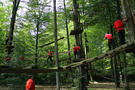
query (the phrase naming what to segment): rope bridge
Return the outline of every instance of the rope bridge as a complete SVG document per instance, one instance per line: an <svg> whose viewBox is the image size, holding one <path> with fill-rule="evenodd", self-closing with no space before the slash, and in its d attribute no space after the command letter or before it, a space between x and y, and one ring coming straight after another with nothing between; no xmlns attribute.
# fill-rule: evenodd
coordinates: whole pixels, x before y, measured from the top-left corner
<svg viewBox="0 0 135 90"><path fill-rule="evenodd" d="M109 51L110 52L105 53L95 57L83 60L79 62L73 63L66 66L60 67L58 68L54 67L56 68L41 69L21 69L17 68L19 69L15 68L0 68L0 73L47 73L51 72L62 71L69 70L69 69L77 67L87 63L89 63L100 59L105 58L111 57L119 53L126 52L128 50L132 50L133 49L134 51L135 46L135 42L129 42L129 43L122 45L121 46Z"/></svg>

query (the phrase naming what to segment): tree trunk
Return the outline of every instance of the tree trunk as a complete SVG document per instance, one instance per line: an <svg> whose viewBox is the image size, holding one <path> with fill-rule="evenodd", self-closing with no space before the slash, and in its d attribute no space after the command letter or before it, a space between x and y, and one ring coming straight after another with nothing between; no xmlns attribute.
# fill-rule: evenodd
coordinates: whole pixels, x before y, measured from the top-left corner
<svg viewBox="0 0 135 90"><path fill-rule="evenodd" d="M74 14L73 18L74 24L74 30L77 31L81 31L80 17L79 10L78 12L79 6L80 5L76 2L79 0L73 0L73 5L74 9L73 10ZM81 78L80 77L79 81L80 79L79 90L87 90L86 85L85 77L86 75L85 68L82 66L79 67L80 71L79 74L80 72ZM85 56L82 44L82 35L80 34L75 34L76 44L77 45L79 45L81 49L80 54L80 58L85 58Z"/></svg>
<svg viewBox="0 0 135 90"><path fill-rule="evenodd" d="M66 7L65 0L64 1L64 8L66 20L65 21L66 26L67 38L68 50L69 51L70 51L70 45L69 35L68 24L67 18L67 14L66 10L67 12ZM73 86L74 86L73 77L73 70L71 69L70 71L72 72L68 75L71 77L72 85ZM68 63L71 64L71 57L70 52L68 54L68 61L69 59Z"/></svg>
<svg viewBox="0 0 135 90"><path fill-rule="evenodd" d="M66 26L67 38L68 48L68 52L69 50L70 51L70 47L69 34L68 25L67 18L66 7L65 0L64 1L64 7L66 20L65 21ZM71 57L70 52L68 53L68 57L69 61L67 62L71 63Z"/></svg>
<svg viewBox="0 0 135 90"><path fill-rule="evenodd" d="M89 49L88 44L87 46L88 41L86 32L84 33L85 43L85 58L87 58L87 53Z"/></svg>
<svg viewBox="0 0 135 90"><path fill-rule="evenodd" d="M81 49L80 53L81 51L80 58L85 58L85 52L84 51L82 38L82 34L79 35L80 39L80 45Z"/></svg>
<svg viewBox="0 0 135 90"><path fill-rule="evenodd" d="M87 64L89 65L89 75L90 79L88 80L93 81L92 72L92 63Z"/></svg>
<svg viewBox="0 0 135 90"><path fill-rule="evenodd" d="M121 72L121 69L119 69L120 63L117 63L119 59L120 62L120 60L121 59L116 57L120 55L118 54L119 55L115 55L114 58L112 56L110 59L111 68L112 74L115 79L115 82L116 88L120 87L120 82L119 77L120 79L120 73L118 72ZM117 43L117 39L118 41L116 34L113 30L112 24L113 22L111 10L109 5L107 2L108 11L110 15L110 31L113 36L114 38L115 36L113 46L110 48L112 49L116 48L118 46ZM120 3L120 2L121 1L117 0L117 16L121 16Z"/></svg>
<svg viewBox="0 0 135 90"><path fill-rule="evenodd" d="M81 27L82 25L80 23L80 15L78 9L79 9L79 5L77 4L77 0L73 0L73 8L74 6L73 13L74 11L73 15L74 13L73 17L74 25L74 30L79 32L79 30L80 32L82 28ZM81 49L81 56L80 54L81 58L85 58L85 55L82 44L82 35L80 34L75 34L76 45L79 45Z"/></svg>
<svg viewBox="0 0 135 90"><path fill-rule="evenodd" d="M127 77L127 69L126 71L127 66L126 57L126 53L124 51L123 55L124 67L124 74L125 86L125 90L129 90L129 85Z"/></svg>
<svg viewBox="0 0 135 90"><path fill-rule="evenodd" d="M116 56L115 54L114 57L113 64L114 62L113 66L114 64L113 68L114 66L114 76L116 88L119 88L120 87L119 76L118 67L116 59L117 61Z"/></svg>
<svg viewBox="0 0 135 90"><path fill-rule="evenodd" d="M117 0L117 15L120 16L121 16L121 12L120 5L120 0Z"/></svg>
<svg viewBox="0 0 135 90"><path fill-rule="evenodd" d="M123 78L122 67L121 63L123 63L121 61L120 54L117 55L118 59L119 71L120 78L120 82L121 84L123 79L121 78Z"/></svg>
<svg viewBox="0 0 135 90"><path fill-rule="evenodd" d="M54 8L54 31L55 45L55 56L56 62L56 66L59 70L59 61L58 52L58 48L57 35L57 21L56 8L56 0L53 0ZM59 75L59 71L57 71L56 74L56 82L57 86L56 84L56 90L60 90L60 84Z"/></svg>
<svg viewBox="0 0 135 90"><path fill-rule="evenodd" d="M80 25L79 21L80 23L79 16L79 11L78 13L79 5L77 4L77 0L73 0L73 4L74 8L73 10L74 14L73 18L74 24L74 30L76 31L80 31ZM80 41L79 34L75 34L76 44L80 46Z"/></svg>
<svg viewBox="0 0 135 90"><path fill-rule="evenodd" d="M11 20L10 25L9 38L8 43L7 41L8 49L8 55L7 53L8 57L11 53L11 51L12 47L11 49L13 37L14 28L16 19L16 16L18 8L20 1L21 0L14 0L13 3L13 7Z"/></svg>
<svg viewBox="0 0 135 90"><path fill-rule="evenodd" d="M128 35L129 33L130 39L131 41L135 41L135 23L134 22L132 13L130 8L129 1L127 0L121 0L122 9L124 13L124 17L128 17L126 18L128 19L126 24L128 31Z"/></svg>
<svg viewBox="0 0 135 90"><path fill-rule="evenodd" d="M37 27L36 39L36 47L35 60L35 67L39 66L37 65L38 59L38 42L39 34L38 36L39 30L39 20L37 20L36 29Z"/></svg>
<svg viewBox="0 0 135 90"><path fill-rule="evenodd" d="M112 16L111 9L107 0L106 1L106 3L109 14L110 24L110 30L109 31L112 35L113 36L114 36L113 31L112 24L113 20L112 22ZM113 57L110 57L110 61L111 69L112 76L114 79L114 72L113 61ZM113 48L112 46L111 48ZM109 47L108 46L108 48L109 48Z"/></svg>

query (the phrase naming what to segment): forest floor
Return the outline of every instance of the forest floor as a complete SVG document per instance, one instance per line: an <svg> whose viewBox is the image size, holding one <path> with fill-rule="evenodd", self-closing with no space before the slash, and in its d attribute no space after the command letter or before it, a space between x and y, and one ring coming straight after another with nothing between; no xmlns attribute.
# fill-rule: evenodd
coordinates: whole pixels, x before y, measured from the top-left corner
<svg viewBox="0 0 135 90"><path fill-rule="evenodd" d="M89 87L88 85L88 90L124 90L124 83L121 83L120 88L115 89L117 88L115 88L115 84L110 82L90 82ZM36 88L37 86L37 90L42 90L43 87L44 89L45 90L55 90L55 86L41 86L37 85ZM77 90L76 87L72 87L72 89L70 86L66 87L68 86L65 86L61 87L61 90ZM130 90L135 90L135 82L130 82L129 85L130 86Z"/></svg>
<svg viewBox="0 0 135 90"><path fill-rule="evenodd" d="M89 87L88 85L89 90L124 90L124 83L122 83L120 84L120 88L115 89L117 88L115 88L115 83L107 82L90 82ZM130 90L135 90L135 82L130 82L129 84Z"/></svg>
<svg viewBox="0 0 135 90"><path fill-rule="evenodd" d="M119 86L121 87L116 89L115 87L115 84L114 83L106 82L90 82L89 87L88 85L88 90L120 90L124 90L124 83L123 83ZM56 87L54 86L46 86L36 85L36 90L56 90ZM16 87L15 89L15 87L11 89L11 87L1 87L0 85L0 90L24 90L25 87L24 87L21 89L18 88L20 87ZM62 90L77 90L77 88L75 87L66 86L62 86L61 89ZM131 90L135 90L135 82L131 82L129 83L130 89Z"/></svg>

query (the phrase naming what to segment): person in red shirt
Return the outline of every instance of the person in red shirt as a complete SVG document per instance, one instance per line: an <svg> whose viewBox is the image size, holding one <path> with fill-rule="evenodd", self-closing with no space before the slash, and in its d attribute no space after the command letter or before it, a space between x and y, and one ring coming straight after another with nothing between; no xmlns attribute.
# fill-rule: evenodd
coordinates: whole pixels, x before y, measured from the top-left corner
<svg viewBox="0 0 135 90"><path fill-rule="evenodd" d="M52 52L49 48L48 59L47 57L47 62L48 64L48 60L49 58L51 62L52 60Z"/></svg>
<svg viewBox="0 0 135 90"><path fill-rule="evenodd" d="M80 46L78 45L76 46L77 54L78 59L80 56Z"/></svg>
<svg viewBox="0 0 135 90"><path fill-rule="evenodd" d="M113 49L111 48L114 44L114 42L112 34L108 34L110 33L108 31L105 36L105 39L108 39L108 44L109 50Z"/></svg>
<svg viewBox="0 0 135 90"><path fill-rule="evenodd" d="M76 61L77 55L77 50L75 44L73 47L73 51L75 59Z"/></svg>
<svg viewBox="0 0 135 90"><path fill-rule="evenodd" d="M20 56L20 60L24 60L24 56Z"/></svg>
<svg viewBox="0 0 135 90"><path fill-rule="evenodd" d="M33 80L35 78L31 75L30 74L29 78L26 83L25 90L35 90L35 84Z"/></svg>
<svg viewBox="0 0 135 90"><path fill-rule="evenodd" d="M122 21L120 16L119 16L117 21L114 22L114 29L117 29L118 34L120 41L120 45L126 44L125 43L125 31L123 27L124 25Z"/></svg>
<svg viewBox="0 0 135 90"><path fill-rule="evenodd" d="M10 61L11 59L8 55L6 58L6 62Z"/></svg>

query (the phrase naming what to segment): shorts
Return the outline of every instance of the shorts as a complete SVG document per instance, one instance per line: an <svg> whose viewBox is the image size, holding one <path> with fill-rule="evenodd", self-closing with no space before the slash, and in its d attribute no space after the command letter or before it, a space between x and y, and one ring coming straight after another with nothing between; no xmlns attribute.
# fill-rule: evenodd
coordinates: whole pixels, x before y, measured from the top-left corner
<svg viewBox="0 0 135 90"><path fill-rule="evenodd" d="M74 52L74 55L77 55L77 52Z"/></svg>
<svg viewBox="0 0 135 90"><path fill-rule="evenodd" d="M80 55L80 51L77 51L77 55Z"/></svg>

